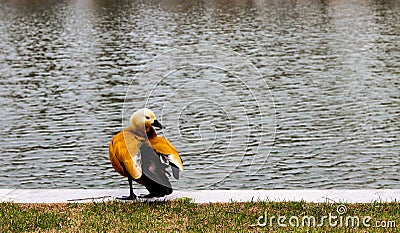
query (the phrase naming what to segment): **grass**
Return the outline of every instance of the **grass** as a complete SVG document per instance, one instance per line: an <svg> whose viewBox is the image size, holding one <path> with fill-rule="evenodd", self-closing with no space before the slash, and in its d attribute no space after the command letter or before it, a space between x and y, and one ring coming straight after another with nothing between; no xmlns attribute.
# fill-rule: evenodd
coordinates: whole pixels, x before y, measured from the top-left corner
<svg viewBox="0 0 400 233"><path fill-rule="evenodd" d="M400 203L393 203L345 204L347 212L339 216L337 209L339 204L323 203L287 202L261 202L194 204L188 199L179 199L175 201L142 203L138 202L111 202L76 204L71 203L61 204L28 204L0 203L0 232L400 232ZM321 227L309 225L301 226L301 219L305 216L315 216L318 225L322 217L330 214L339 217L357 216L360 220L360 227L345 226L345 219L342 225L337 221L338 226L332 227L327 219ZM258 216L264 216L267 212L267 225L262 227L257 225ZM386 225L395 223L399 225L387 227L373 227L377 221L385 221ZM287 227L279 226L277 220L278 216L285 216ZM370 227L366 227L361 224L364 216L371 216ZM295 226L296 216L300 222L298 227L290 227L289 218ZM268 224L272 216L277 216L271 220L273 225ZM265 217L259 219L262 224Z"/></svg>

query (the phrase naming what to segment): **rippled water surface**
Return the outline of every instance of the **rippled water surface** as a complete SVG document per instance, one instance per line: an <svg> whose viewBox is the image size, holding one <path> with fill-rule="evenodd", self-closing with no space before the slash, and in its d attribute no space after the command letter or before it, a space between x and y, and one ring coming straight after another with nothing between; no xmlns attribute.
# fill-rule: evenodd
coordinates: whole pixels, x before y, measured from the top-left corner
<svg viewBox="0 0 400 233"><path fill-rule="evenodd" d="M127 187L127 182L114 171L108 160L108 144L115 133L127 126L129 115L144 105L152 108L167 128L160 132L176 145L184 162L185 169L181 179L172 185L180 189L367 188L400 188L400 2L395 0L323 1L170 1L117 1L93 0L45 1L12 0L0 2L0 188L108 188Z"/></svg>

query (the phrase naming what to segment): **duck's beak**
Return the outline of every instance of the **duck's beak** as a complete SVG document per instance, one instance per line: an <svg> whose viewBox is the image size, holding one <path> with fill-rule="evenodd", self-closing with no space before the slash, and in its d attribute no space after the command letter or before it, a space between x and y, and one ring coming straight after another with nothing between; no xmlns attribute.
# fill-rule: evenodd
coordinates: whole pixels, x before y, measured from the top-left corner
<svg viewBox="0 0 400 233"><path fill-rule="evenodd" d="M158 120L153 120L155 121L151 124L152 126L160 129L165 128Z"/></svg>

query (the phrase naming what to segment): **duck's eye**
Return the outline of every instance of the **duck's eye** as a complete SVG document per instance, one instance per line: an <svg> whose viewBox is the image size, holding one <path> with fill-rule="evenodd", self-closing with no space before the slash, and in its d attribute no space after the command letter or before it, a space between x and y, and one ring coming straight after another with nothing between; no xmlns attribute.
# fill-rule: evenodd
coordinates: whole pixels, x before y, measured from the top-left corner
<svg viewBox="0 0 400 233"><path fill-rule="evenodd" d="M145 117L148 121L150 118L149 116L145 116Z"/></svg>

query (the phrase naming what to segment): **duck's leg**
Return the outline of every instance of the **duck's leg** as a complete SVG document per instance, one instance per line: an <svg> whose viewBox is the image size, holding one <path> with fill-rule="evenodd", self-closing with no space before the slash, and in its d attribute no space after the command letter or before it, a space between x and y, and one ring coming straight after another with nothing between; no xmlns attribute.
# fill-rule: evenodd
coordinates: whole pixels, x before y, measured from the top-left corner
<svg viewBox="0 0 400 233"><path fill-rule="evenodd" d="M119 197L116 199L123 200L134 200L138 197L134 194L132 184L132 179L130 176L128 179L130 190L130 195L128 196Z"/></svg>

